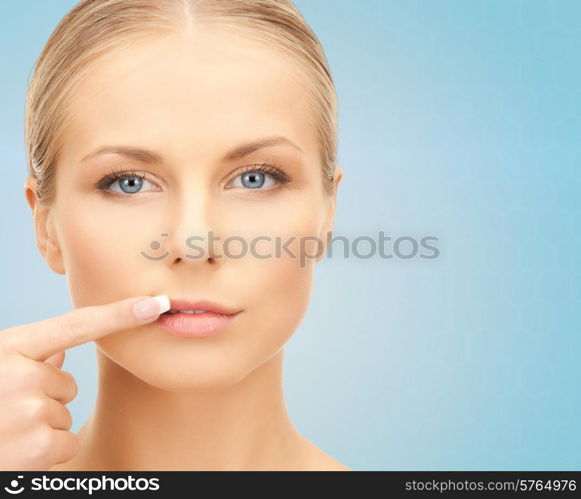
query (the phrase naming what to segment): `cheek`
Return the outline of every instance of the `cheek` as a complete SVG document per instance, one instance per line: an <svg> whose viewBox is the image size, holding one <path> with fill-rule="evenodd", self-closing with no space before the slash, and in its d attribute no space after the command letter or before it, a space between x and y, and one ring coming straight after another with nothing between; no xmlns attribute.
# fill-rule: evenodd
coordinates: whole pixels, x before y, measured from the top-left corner
<svg viewBox="0 0 581 499"><path fill-rule="evenodd" d="M260 257L271 255L286 258L296 255L298 264L301 254L310 253L316 250L325 211L324 201L315 188L298 191L288 191L262 203L239 203L226 206L222 219L228 221L224 228L227 235L234 234L243 238L247 242L246 247L232 239L225 247L221 247L221 254L230 255L248 251L257 255L257 263L269 261ZM288 261L286 272L292 272L292 267Z"/></svg>
<svg viewBox="0 0 581 499"><path fill-rule="evenodd" d="M151 232L144 229L145 224L118 211L114 214L105 209L93 209L90 203L78 202L70 204L73 208L59 212L58 224L59 236L69 287L75 306L85 306L109 302L129 296L133 293L147 293L148 289L140 290L131 289L130 284L138 281L138 276L143 276L144 257L140 254L147 246Z"/></svg>
<svg viewBox="0 0 581 499"><path fill-rule="evenodd" d="M311 289L312 275L312 266L307 264L301 269L300 260L293 257L283 256L279 258L270 258L262 260L251 257L247 258L235 265L238 278L233 283L242 299L242 303L246 303L250 312L255 325L260 325L265 334L272 334L276 331L284 335L291 333L301 320L307 305Z"/></svg>
<svg viewBox="0 0 581 499"><path fill-rule="evenodd" d="M316 250L309 253L309 241L305 238L316 236L320 226L320 206L302 198L302 202L271 204L260 218L248 216L244 225L237 233L242 232L248 244L244 258L223 261L224 269L231 277L230 281L248 310L241 328L233 332L232 338L248 348L249 337L257 338L256 353L263 358L278 351L298 327L306 311L311 291L313 259L306 258L304 253L315 254ZM241 254L242 248L240 244L232 244L228 251L225 245L220 248L223 255Z"/></svg>

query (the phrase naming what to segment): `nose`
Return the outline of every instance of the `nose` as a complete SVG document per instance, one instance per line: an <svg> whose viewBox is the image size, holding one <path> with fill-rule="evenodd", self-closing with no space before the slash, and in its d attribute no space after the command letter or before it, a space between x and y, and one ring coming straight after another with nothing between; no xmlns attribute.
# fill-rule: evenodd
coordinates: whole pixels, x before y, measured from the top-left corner
<svg viewBox="0 0 581 499"><path fill-rule="evenodd" d="M213 264L217 262L217 245L216 240L220 237L217 232L217 215L216 208L208 191L201 186L195 186L185 189L172 199L168 200L167 218L167 245L170 255L166 262L171 265L194 265Z"/></svg>

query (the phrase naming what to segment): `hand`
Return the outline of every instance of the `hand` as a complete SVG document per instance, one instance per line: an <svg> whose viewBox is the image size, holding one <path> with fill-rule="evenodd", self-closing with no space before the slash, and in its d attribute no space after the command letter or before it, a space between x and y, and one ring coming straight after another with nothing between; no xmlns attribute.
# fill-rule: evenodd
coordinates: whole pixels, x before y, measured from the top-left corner
<svg viewBox="0 0 581 499"><path fill-rule="evenodd" d="M47 470L56 464L66 462L76 455L79 450L78 436L68 430L72 427L72 418L66 404L73 400L77 393L77 385L73 376L68 372L61 370L66 349L97 339L112 333L149 323L157 319L159 314L169 310L169 300L162 294L160 297L134 297L104 305L83 307L53 318L5 329L0 332L0 470Z"/></svg>

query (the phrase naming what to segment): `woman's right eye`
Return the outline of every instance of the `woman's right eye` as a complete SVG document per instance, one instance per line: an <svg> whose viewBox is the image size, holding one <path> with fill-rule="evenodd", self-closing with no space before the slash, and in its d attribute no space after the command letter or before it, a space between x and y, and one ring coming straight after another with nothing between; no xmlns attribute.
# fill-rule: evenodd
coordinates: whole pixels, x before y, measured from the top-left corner
<svg viewBox="0 0 581 499"><path fill-rule="evenodd" d="M98 189L104 192L111 192L123 195L127 194L130 195L141 191L145 183L154 187L149 191L154 191L158 188L146 179L145 175L138 175L132 172L114 172L100 179L97 185Z"/></svg>

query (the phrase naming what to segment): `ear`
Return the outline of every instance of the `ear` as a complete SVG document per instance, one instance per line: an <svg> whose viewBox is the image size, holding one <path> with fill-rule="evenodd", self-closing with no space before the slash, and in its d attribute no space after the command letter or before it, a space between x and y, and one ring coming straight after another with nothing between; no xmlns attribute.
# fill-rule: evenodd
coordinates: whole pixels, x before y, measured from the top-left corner
<svg viewBox="0 0 581 499"><path fill-rule="evenodd" d="M337 164L335 167L335 173L333 183L333 188L332 192L329 196L328 205L324 221L321 229L320 238L324 243L324 249L320 256L316 260L317 264L327 252L327 248L331 240L334 223L336 207L336 200L339 184L343 176L342 168Z"/></svg>
<svg viewBox="0 0 581 499"><path fill-rule="evenodd" d="M39 202L36 189L36 180L33 176L29 176L26 180L24 186L25 196L32 212L34 223L36 242L38 248L41 254L52 270L56 273L65 275L65 271L63 261L62 254L56 231L52 219L52 211L50 207Z"/></svg>

